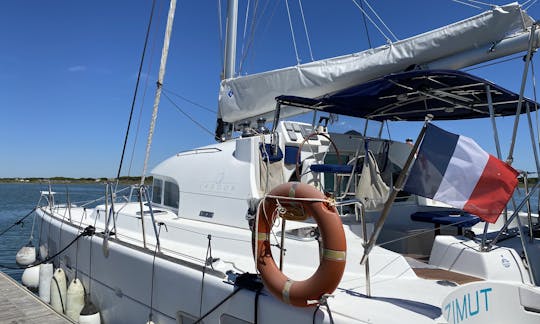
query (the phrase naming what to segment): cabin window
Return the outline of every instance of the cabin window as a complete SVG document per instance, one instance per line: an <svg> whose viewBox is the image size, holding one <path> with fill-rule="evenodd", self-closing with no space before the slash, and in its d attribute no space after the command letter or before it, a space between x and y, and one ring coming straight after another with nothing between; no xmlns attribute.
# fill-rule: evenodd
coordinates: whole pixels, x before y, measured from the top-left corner
<svg viewBox="0 0 540 324"><path fill-rule="evenodd" d="M178 208L179 204L179 188L177 184L173 181L158 179L154 178L153 187L152 202L156 204L162 205L174 208Z"/></svg>
<svg viewBox="0 0 540 324"><path fill-rule="evenodd" d="M175 208L178 208L179 198L179 188L177 184L169 181L165 181L164 200L164 205Z"/></svg>
<svg viewBox="0 0 540 324"><path fill-rule="evenodd" d="M152 193L152 202L154 203L161 204L162 202L162 191L163 181L159 179L154 178L153 182Z"/></svg>

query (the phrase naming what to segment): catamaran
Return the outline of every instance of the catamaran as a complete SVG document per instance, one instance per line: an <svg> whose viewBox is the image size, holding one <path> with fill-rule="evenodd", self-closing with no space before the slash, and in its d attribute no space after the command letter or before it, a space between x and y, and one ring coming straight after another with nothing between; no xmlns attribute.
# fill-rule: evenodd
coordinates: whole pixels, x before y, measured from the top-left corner
<svg viewBox="0 0 540 324"><path fill-rule="evenodd" d="M516 3L500 6L454 24L367 51L238 78L234 73L236 0L229 3L229 17L225 77L220 86L217 138L220 142L176 154L154 167L151 191L142 184L124 192L108 191L103 205L91 208L73 206L48 189L41 193L45 202L36 209L41 225L39 243L40 280L51 280L52 271L40 271L48 263L65 272L70 285L83 284L86 303L60 305L74 320L84 322L99 309L98 321L105 323L131 323L149 321L157 323L433 323L540 322L540 271L538 217L531 214L507 213L488 227L476 216L428 198L423 198L401 190L423 136L413 145L369 136L357 132L333 133L328 122L335 113L370 121L425 121L425 127L438 120L530 115L537 102L458 69L517 53L526 52L526 63L540 43L534 20ZM320 119L312 124L288 120L288 116L315 111ZM165 71L163 58L156 93L156 113ZM171 1L167 32L170 36L176 2ZM169 42L166 38L163 52L165 59ZM55 280L51 293L61 286ZM517 212L527 201L516 203ZM75 294L67 288L66 299Z"/></svg>

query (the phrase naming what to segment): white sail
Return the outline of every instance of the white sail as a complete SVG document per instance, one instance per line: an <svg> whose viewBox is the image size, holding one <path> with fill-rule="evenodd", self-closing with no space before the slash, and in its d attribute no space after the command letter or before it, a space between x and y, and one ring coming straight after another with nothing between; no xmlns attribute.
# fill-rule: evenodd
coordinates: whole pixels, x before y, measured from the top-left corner
<svg viewBox="0 0 540 324"><path fill-rule="evenodd" d="M482 13L476 16L394 43L361 52L257 74L222 80L219 98L219 109L224 122L235 122L263 115L275 109L275 97L281 95L291 95L307 97L315 97L359 83L367 81L392 73L402 71L413 66L428 66L434 68L448 68L457 69L526 50L530 33L526 30L533 24L533 19L526 14L517 3L511 3Z"/></svg>

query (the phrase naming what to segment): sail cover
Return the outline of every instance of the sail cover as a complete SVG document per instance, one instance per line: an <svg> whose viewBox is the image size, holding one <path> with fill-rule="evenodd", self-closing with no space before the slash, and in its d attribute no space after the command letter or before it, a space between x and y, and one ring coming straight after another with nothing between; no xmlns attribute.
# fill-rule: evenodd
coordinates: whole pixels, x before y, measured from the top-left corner
<svg viewBox="0 0 540 324"><path fill-rule="evenodd" d="M219 102L220 114L224 122L236 122L264 115L275 110L275 96L286 95L314 98L393 73L403 71L415 66L425 67L433 64L441 69L456 69L526 50L528 43L528 29L534 21L521 8L517 3L511 3L482 13L478 15L438 29L387 45L357 53L247 76L223 80L220 87ZM512 53L505 50L498 51L506 39L513 39L524 36L522 42L512 42ZM470 51L474 57L463 55ZM456 61L447 59L456 55Z"/></svg>

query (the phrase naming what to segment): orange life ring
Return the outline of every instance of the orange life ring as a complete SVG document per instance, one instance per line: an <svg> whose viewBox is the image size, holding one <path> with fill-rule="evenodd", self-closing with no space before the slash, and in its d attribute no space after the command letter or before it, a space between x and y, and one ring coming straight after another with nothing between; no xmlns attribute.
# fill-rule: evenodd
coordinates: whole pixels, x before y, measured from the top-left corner
<svg viewBox="0 0 540 324"><path fill-rule="evenodd" d="M257 268L267 289L279 299L288 304L304 307L316 305L324 294L331 294L337 287L342 277L345 268L346 256L346 242L342 223L335 207L328 203L326 197L318 189L311 185L297 182L290 182L278 186L270 192L268 196L279 196L280 198L266 197L258 211L258 234L256 238L256 258ZM280 206L284 208L279 216L285 219L294 220L306 219L310 216L314 218L319 228L323 246L322 257L318 268L310 278L302 281L293 281L282 273L276 264L272 256L270 242L270 233L276 217L277 210ZM290 198L308 198L305 200L295 200Z"/></svg>

